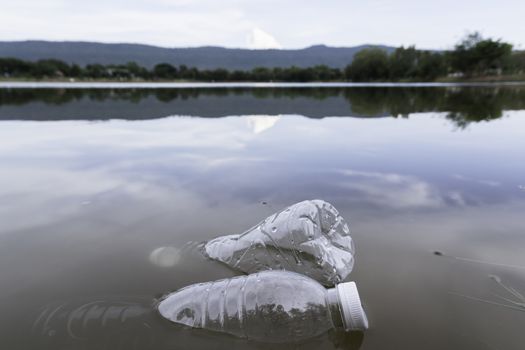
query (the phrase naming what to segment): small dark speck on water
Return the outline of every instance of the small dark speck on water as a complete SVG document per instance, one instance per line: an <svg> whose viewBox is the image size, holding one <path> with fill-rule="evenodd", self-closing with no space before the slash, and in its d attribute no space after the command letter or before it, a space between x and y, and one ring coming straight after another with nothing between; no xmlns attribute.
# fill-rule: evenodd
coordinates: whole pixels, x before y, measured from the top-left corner
<svg viewBox="0 0 525 350"><path fill-rule="evenodd" d="M440 251L434 251L434 255L439 256L443 256L443 253Z"/></svg>

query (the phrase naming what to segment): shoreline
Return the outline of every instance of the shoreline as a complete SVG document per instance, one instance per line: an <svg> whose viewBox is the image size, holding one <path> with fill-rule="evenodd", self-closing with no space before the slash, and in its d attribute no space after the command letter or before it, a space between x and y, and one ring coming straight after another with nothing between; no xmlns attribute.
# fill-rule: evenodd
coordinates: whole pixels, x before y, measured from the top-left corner
<svg viewBox="0 0 525 350"><path fill-rule="evenodd" d="M164 82L140 81L61 81L54 80L40 81L0 80L0 89L27 89L50 88L85 89L117 89L138 88L151 89L174 88L257 88L329 88L374 87L452 87L457 86L472 87L495 86L516 86L525 85L525 80L515 81L445 81L423 82L317 82L297 83L287 82L190 82L186 81Z"/></svg>

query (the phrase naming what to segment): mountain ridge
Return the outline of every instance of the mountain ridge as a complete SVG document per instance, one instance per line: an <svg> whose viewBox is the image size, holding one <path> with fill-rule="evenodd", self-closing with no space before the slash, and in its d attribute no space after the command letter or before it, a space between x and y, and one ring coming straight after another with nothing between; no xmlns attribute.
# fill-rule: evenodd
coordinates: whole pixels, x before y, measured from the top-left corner
<svg viewBox="0 0 525 350"><path fill-rule="evenodd" d="M366 44L350 47L333 47L322 44L313 45L302 49L257 49L229 48L217 46L183 47L170 48L138 43L106 43L83 41L60 41L27 40L23 41L0 41L0 57L11 57L31 61L53 58L83 66L96 63L105 64L124 64L132 61L142 66L150 68L159 63L169 63L175 66L184 65L201 69L225 68L231 70L239 69L244 70L261 66L268 67L308 67L322 64L336 68L342 68L351 62L354 55L363 48L376 47L391 52L396 48L390 46Z"/></svg>

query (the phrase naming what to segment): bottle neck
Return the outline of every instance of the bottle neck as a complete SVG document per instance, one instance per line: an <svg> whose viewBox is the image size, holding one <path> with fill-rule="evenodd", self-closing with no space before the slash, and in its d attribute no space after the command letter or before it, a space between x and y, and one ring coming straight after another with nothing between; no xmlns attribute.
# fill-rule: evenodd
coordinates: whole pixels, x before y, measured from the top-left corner
<svg viewBox="0 0 525 350"><path fill-rule="evenodd" d="M342 311L340 305L340 301L337 292L336 288L327 289L326 300L331 316L334 328L344 328Z"/></svg>

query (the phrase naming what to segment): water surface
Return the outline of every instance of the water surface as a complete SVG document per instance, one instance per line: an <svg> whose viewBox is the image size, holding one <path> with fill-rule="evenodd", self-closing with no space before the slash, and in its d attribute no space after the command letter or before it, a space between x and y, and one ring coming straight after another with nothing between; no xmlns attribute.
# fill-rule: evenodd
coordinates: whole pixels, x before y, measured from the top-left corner
<svg viewBox="0 0 525 350"><path fill-rule="evenodd" d="M189 284L234 276L236 272L204 258L197 248L199 243L222 234L238 233L285 206L306 199L320 198L333 203L350 225L357 249L356 266L349 279L357 281L372 327L363 334L330 333L299 345L284 344L278 348L405 349L522 349L525 339L522 329L525 322L525 221L525 90L524 86L316 87L289 88L267 87L108 89L0 89L0 303L0 346L11 349L162 349L185 348L257 349L276 348L219 334L168 325L151 310L155 298ZM58 316L69 311L69 321Z"/></svg>

